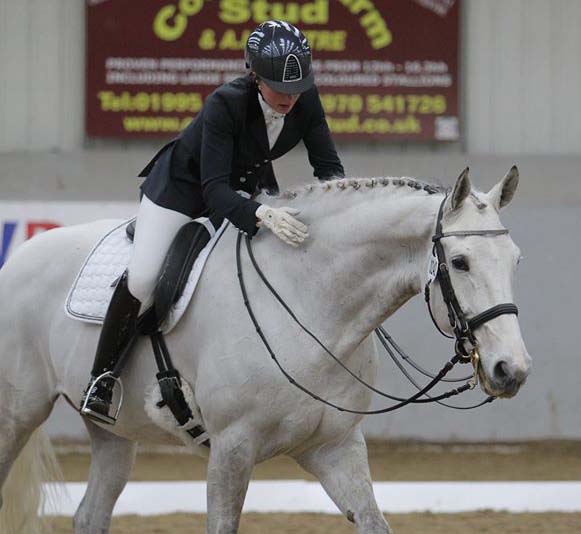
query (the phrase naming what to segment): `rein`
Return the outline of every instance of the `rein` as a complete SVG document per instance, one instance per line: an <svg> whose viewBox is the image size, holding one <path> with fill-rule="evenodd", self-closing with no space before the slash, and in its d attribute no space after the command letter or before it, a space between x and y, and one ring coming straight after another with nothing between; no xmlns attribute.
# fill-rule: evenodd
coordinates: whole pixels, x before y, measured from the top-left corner
<svg viewBox="0 0 581 534"><path fill-rule="evenodd" d="M417 383L398 359L396 353L403 360L415 369L420 373L429 378L434 378L433 374L425 370L411 359L397 344L382 326L374 330L382 345L395 364L410 383L412 383L416 389L420 390L421 386ZM434 402L445 407L457 410L468 410L480 407L495 400L493 396L489 396L479 403L467 406L459 406L448 404L427 394L426 397L430 398ZM466 376L461 378L453 379L442 378L441 382L457 382L472 381L468 384L477 386L473 376Z"/></svg>
<svg viewBox="0 0 581 534"><path fill-rule="evenodd" d="M365 382L354 374L313 334L300 323L294 314L270 284L257 264L252 251L250 238L246 236L247 249L252 263L261 279L297 324L315 340L337 362L361 383L373 391L386 397L400 401L396 404L382 409L365 411L355 410L337 405L317 395L295 380L283 367L270 345L256 318L249 300L242 272L241 257L241 251L242 233L238 233L236 255L239 283L246 308L258 334L271 357L279 369L292 385L296 387L314 399L341 412L365 415L381 414L393 411L413 402L436 402L429 399L419 399L432 389L461 359L461 355L455 355L425 387L407 399L400 399L381 392ZM466 384L465 385L434 398L440 400L460 393L473 386Z"/></svg>
<svg viewBox="0 0 581 534"><path fill-rule="evenodd" d="M264 284L297 325L306 333L354 379L376 394L398 402L382 409L364 411L351 409L337 405L317 395L295 380L281 364L261 328L251 306L246 288L242 271L241 253L242 233L238 234L236 249L237 272L243 300L253 324L266 349L279 369L291 384L318 401L339 411L364 415L380 414L390 412L412 403L437 403L450 408L465 410L479 407L494 400L492 396L473 406L461 407L446 404L441 401L473 388L477 385L479 360L478 345L473 331L484 323L504 314L518 314L518 308L513 304L502 304L489 308L468 321L458 302L449 275L444 251L440 241L443 237L456 236L486 236L507 234L509 230L485 230L442 233L443 207L447 197L445 197L439 209L435 236L431 239L434 243L433 256L438 262L437 269L425 286L425 294L430 315L436 327L445 337L456 338L456 347L455 354L437 374L433 375L419 366L396 344L382 326L374 330L382 345L408 380L417 388L418 392L408 398L402 398L382 392L356 375L315 336L298 318L274 288L260 268L254 256L250 238L246 235L246 248L253 267ZM435 279L439 279L442 294L448 310L448 318L456 336L449 336L442 331L436 321L431 310L429 294L430 283ZM472 376L456 379L444 378L456 364L472 362L474 370ZM396 358L395 353L421 373L430 378L430 382L424 387L419 386ZM458 382L468 380L467 383L437 396L431 396L427 393L440 382ZM471 352L466 351L466 341L472 345Z"/></svg>

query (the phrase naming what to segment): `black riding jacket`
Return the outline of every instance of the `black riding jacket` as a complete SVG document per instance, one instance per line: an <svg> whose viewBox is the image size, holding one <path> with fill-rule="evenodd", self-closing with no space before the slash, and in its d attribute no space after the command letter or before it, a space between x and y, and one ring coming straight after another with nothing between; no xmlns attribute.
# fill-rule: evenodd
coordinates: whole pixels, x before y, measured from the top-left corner
<svg viewBox="0 0 581 534"><path fill-rule="evenodd" d="M163 147L139 175L147 177L141 187L144 194L158 205L181 212L193 218L213 212L227 219L251 236L257 232L255 212L260 204L237 194L237 190L245 191L252 195L263 189L275 194L278 189L271 162L287 153L303 139L315 176L322 180L344 175L344 170L335 149L316 86L302 94L291 111L285 117L284 127L271 151L269 145L264 117L259 102L256 82L250 75L220 86L208 97L201 111L180 136Z"/></svg>

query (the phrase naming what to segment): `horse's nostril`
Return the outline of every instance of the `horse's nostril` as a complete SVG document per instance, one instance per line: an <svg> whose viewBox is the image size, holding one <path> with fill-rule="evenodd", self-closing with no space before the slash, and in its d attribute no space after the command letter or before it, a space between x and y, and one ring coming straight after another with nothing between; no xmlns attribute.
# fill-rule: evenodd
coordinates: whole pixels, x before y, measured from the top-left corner
<svg viewBox="0 0 581 534"><path fill-rule="evenodd" d="M506 362L501 360L495 365L494 370L494 375L497 380L502 381L506 381L509 376L509 371L508 366Z"/></svg>

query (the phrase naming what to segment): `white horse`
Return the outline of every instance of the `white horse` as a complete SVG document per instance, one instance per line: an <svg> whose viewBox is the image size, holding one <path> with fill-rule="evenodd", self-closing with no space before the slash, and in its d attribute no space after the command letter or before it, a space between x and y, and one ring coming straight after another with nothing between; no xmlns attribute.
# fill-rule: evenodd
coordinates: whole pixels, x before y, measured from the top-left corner
<svg viewBox="0 0 581 534"><path fill-rule="evenodd" d="M320 481L341 512L355 524L359 533L376 534L390 532L374 497L359 415L332 410L292 386L275 367L255 331L242 301L235 265L236 230L230 226L210 258L189 309L167 340L175 365L192 387L211 441L207 475L208 507L206 531L211 534L236 533L253 465L276 455L287 454ZM304 187L268 204L297 206L312 235L298 250L287 247L267 231L252 240L259 265L292 309L352 371L372 384L376 376L376 360L370 333L423 287L439 207L445 195L410 179L344 179ZM64 395L77 407L89 373L100 329L66 318L63 307L69 287L94 242L119 221L99 222L49 231L24 244L0 271L0 407L0 489L5 482L11 466L36 428L47 418L58 395ZM93 452L87 492L74 518L75 533L106 533L109 528L113 507L130 474L138 442L177 444L178 438L153 423L144 410L144 393L154 380L155 365L148 342L140 341L123 375L126 395L123 410L115 427L102 427L87 421ZM262 329L286 369L302 384L329 401L357 410L369 409L371 395L294 324L257 277L245 252L242 259L247 288ZM520 253L508 234L491 237L452 237L444 241L455 292L468 317L497 304L513 301L512 280ZM499 397L514 396L530 371L530 362L515 315L502 315L477 330L481 358L480 377L484 392ZM467 169L459 178L444 204L443 231L500 229L499 209L512 199L519 178L515 167L488 194L472 191ZM436 321L444 331L450 332L446 309L436 284L431 296ZM6 483L5 499L12 495L20 506L27 504ZM20 479L16 485L29 491L31 482ZM24 531L14 525L1 531L5 534ZM33 439L32 443L38 450L43 440Z"/></svg>

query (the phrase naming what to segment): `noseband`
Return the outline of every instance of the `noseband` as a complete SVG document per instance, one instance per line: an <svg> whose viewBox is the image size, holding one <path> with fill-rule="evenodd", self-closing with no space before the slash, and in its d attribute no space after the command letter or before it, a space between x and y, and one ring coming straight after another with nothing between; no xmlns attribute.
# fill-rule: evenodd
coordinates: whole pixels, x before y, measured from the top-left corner
<svg viewBox="0 0 581 534"><path fill-rule="evenodd" d="M473 332L484 324L497 317L507 314L518 315L518 307L512 303L505 303L496 305L468 319L461 307L453 287L443 245L442 239L450 237L480 236L485 237L509 234L508 229L442 232L442 223L444 206L448 196L446 196L440 206L437 219L435 233L432 239L433 244L432 255L429 269L430 273L425 288L425 297L431 318L438 331L447 338L456 339L456 353L465 361L470 361L477 353L477 340ZM447 308L449 322L455 336L449 336L439 327L432 312L430 300L430 285L434 280L438 280L444 302ZM467 342L471 347L467 349Z"/></svg>

